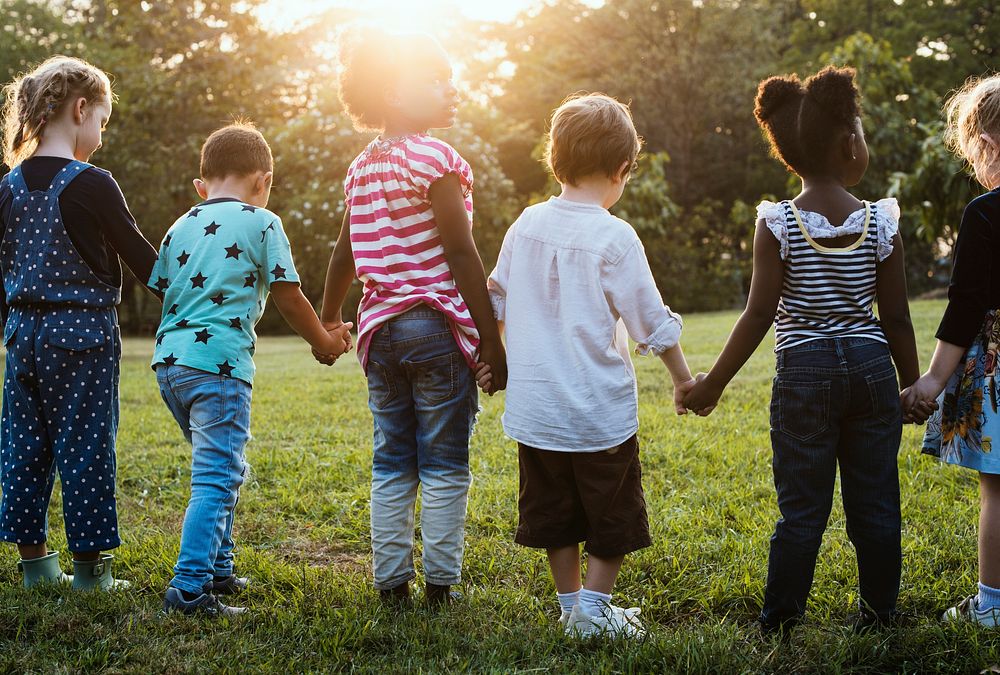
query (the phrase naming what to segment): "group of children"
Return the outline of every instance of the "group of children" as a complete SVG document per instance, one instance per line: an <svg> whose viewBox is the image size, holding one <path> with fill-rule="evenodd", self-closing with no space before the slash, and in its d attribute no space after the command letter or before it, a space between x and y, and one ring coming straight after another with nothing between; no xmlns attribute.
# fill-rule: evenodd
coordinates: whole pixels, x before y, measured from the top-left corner
<svg viewBox="0 0 1000 675"><path fill-rule="evenodd" d="M848 533L858 553L861 627L894 620L901 569L898 451L903 423L927 420L926 451L981 472L980 590L944 616L997 626L1000 607L1000 465L989 451L993 427L1000 425L994 377L1000 332L1000 275L990 269L1000 211L1000 76L969 82L948 104L949 140L990 191L970 203L962 220L948 305L929 372L921 377L909 313L896 200L861 201L848 191L865 173L868 157L853 70L830 67L807 79L774 76L759 85L755 113L776 157L803 181L797 198L759 205L749 302L711 371L692 377L680 346L681 318L663 303L635 229L608 211L622 196L642 146L626 104L600 94L571 96L552 115L545 159L562 192L524 210L506 233L495 269L487 277L472 237L473 171L457 150L426 132L453 124L457 103L449 59L433 38L356 25L341 37L339 95L356 128L380 133L350 165L345 183L346 211L330 262L319 315L302 293L281 219L267 208L274 161L265 138L249 124L233 123L211 134L202 147L197 203L174 221L157 251L142 237L111 174L88 163L111 113L114 96L107 75L81 59L53 57L6 87L4 162L13 169L0 182L0 266L6 359L0 444L3 494L0 538L18 545L25 586L56 580L81 588L117 588L108 551L120 545L115 499L115 449L121 345L115 308L121 297L121 259L164 302L152 362L162 397L192 447L191 495L164 610L232 617L246 610L219 600L248 588L234 568L233 515L246 468L257 323L269 294L290 326L310 344L316 360L329 365L355 345L341 308L355 278L363 284L356 338L374 422L371 498L374 585L386 603L409 603L413 566L415 503L419 487L426 602L452 603L462 570L469 471L469 443L479 408L478 393L506 390L503 429L517 443L520 481L516 543L546 551L561 611L558 623L571 635L641 636L639 609L615 606L611 594L625 556L651 544L639 457L636 378L628 347L659 356L672 378L676 413L711 414L729 383L775 324L777 360L770 415L774 477L780 515L773 535L760 625L769 632L789 628L803 615L840 465ZM46 545L48 504L57 468L62 482L66 536L75 567L70 579Z"/></svg>

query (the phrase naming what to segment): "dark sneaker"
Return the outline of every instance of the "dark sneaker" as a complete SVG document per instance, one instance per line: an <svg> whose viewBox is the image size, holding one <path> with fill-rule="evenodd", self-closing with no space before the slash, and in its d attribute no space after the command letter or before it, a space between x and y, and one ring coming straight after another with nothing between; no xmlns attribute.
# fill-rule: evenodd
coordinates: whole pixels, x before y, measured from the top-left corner
<svg viewBox="0 0 1000 675"><path fill-rule="evenodd" d="M186 600L179 589L169 587L165 595L163 608L165 613L180 612L186 615L191 615L201 613L215 617L233 617L241 615L246 612L246 608L226 606L210 593L204 593L191 600Z"/></svg>
<svg viewBox="0 0 1000 675"><path fill-rule="evenodd" d="M460 601L464 598L461 593L457 591L452 591L450 585L441 585L426 583L425 598L428 604L434 606L442 606L451 604L451 603Z"/></svg>
<svg viewBox="0 0 1000 675"><path fill-rule="evenodd" d="M888 614L878 614L868 609L862 609L857 613L850 616L850 624L855 633L864 633L875 630L891 629L900 623L904 616L898 612L894 611Z"/></svg>
<svg viewBox="0 0 1000 675"><path fill-rule="evenodd" d="M389 589L381 589L379 592L380 599L384 604L389 605L404 606L410 604L410 587L409 582L405 582L397 586Z"/></svg>
<svg viewBox="0 0 1000 675"><path fill-rule="evenodd" d="M245 591L249 585L250 581L249 577L239 577L235 575L231 575L226 577L214 577L206 589L207 592L219 595L236 595Z"/></svg>

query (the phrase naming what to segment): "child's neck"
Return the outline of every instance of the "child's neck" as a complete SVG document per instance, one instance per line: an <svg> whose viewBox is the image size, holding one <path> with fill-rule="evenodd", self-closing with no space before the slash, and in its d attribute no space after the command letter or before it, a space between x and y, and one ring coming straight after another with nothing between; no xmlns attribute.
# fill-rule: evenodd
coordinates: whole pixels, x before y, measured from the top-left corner
<svg viewBox="0 0 1000 675"><path fill-rule="evenodd" d="M802 186L801 193L804 194L808 192L826 192L830 193L841 192L849 192L843 181L837 178L828 176L824 177L802 177Z"/></svg>
<svg viewBox="0 0 1000 675"><path fill-rule="evenodd" d="M41 138L33 156L40 156L57 157L69 159L77 159L75 152L76 140L74 136L65 130L60 128L58 124L51 124L46 127L44 136Z"/></svg>
<svg viewBox="0 0 1000 675"><path fill-rule="evenodd" d="M252 197L252 191L246 184L245 178L239 177L228 177L206 184L206 200L223 199L235 199L242 202L249 203Z"/></svg>
<svg viewBox="0 0 1000 675"><path fill-rule="evenodd" d="M572 202L595 205L604 208L610 208L612 186L609 181L602 181L580 180L577 185L561 184L561 191L560 198Z"/></svg>
<svg viewBox="0 0 1000 675"><path fill-rule="evenodd" d="M381 134L381 138L393 138L427 133L428 129L412 122L407 120L388 120Z"/></svg>

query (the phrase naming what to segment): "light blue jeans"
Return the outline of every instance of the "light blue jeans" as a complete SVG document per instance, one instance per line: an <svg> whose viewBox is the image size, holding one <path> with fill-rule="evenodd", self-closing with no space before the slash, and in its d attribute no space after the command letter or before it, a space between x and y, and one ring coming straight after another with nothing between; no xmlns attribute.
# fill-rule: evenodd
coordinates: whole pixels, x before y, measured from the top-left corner
<svg viewBox="0 0 1000 675"><path fill-rule="evenodd" d="M459 349L443 314L429 308L418 307L384 324L374 336L370 346L368 365L369 403L374 419L374 445L371 496L371 525L375 587L380 590L392 588L415 578L413 556L416 494L421 487L421 525L424 575L428 584L449 585L461 582L467 497L471 479L469 467L469 442L478 410L478 393L472 373Z"/></svg>
<svg viewBox="0 0 1000 675"><path fill-rule="evenodd" d="M183 523L180 551L170 586L192 593L201 593L214 576L224 577L233 574L234 543L232 539L234 512L246 471L244 451L250 436L249 428L252 387L244 381L182 366L159 365L156 370L161 395L192 447L191 496Z"/></svg>

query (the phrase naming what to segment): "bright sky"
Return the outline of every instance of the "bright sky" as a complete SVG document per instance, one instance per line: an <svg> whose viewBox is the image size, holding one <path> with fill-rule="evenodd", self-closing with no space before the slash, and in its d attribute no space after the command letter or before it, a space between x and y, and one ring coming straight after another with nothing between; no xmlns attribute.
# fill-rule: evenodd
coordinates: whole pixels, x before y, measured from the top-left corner
<svg viewBox="0 0 1000 675"><path fill-rule="evenodd" d="M432 29L433 16L451 12L460 13L469 18L494 21L510 21L521 11L540 4L538 0L363 0L365 8L384 15L388 23L397 28L415 28L423 30ZM314 14L336 7L357 6L357 0L268 0L258 12L264 25L279 30L286 29ZM600 0L594 0L588 4L601 5Z"/></svg>

